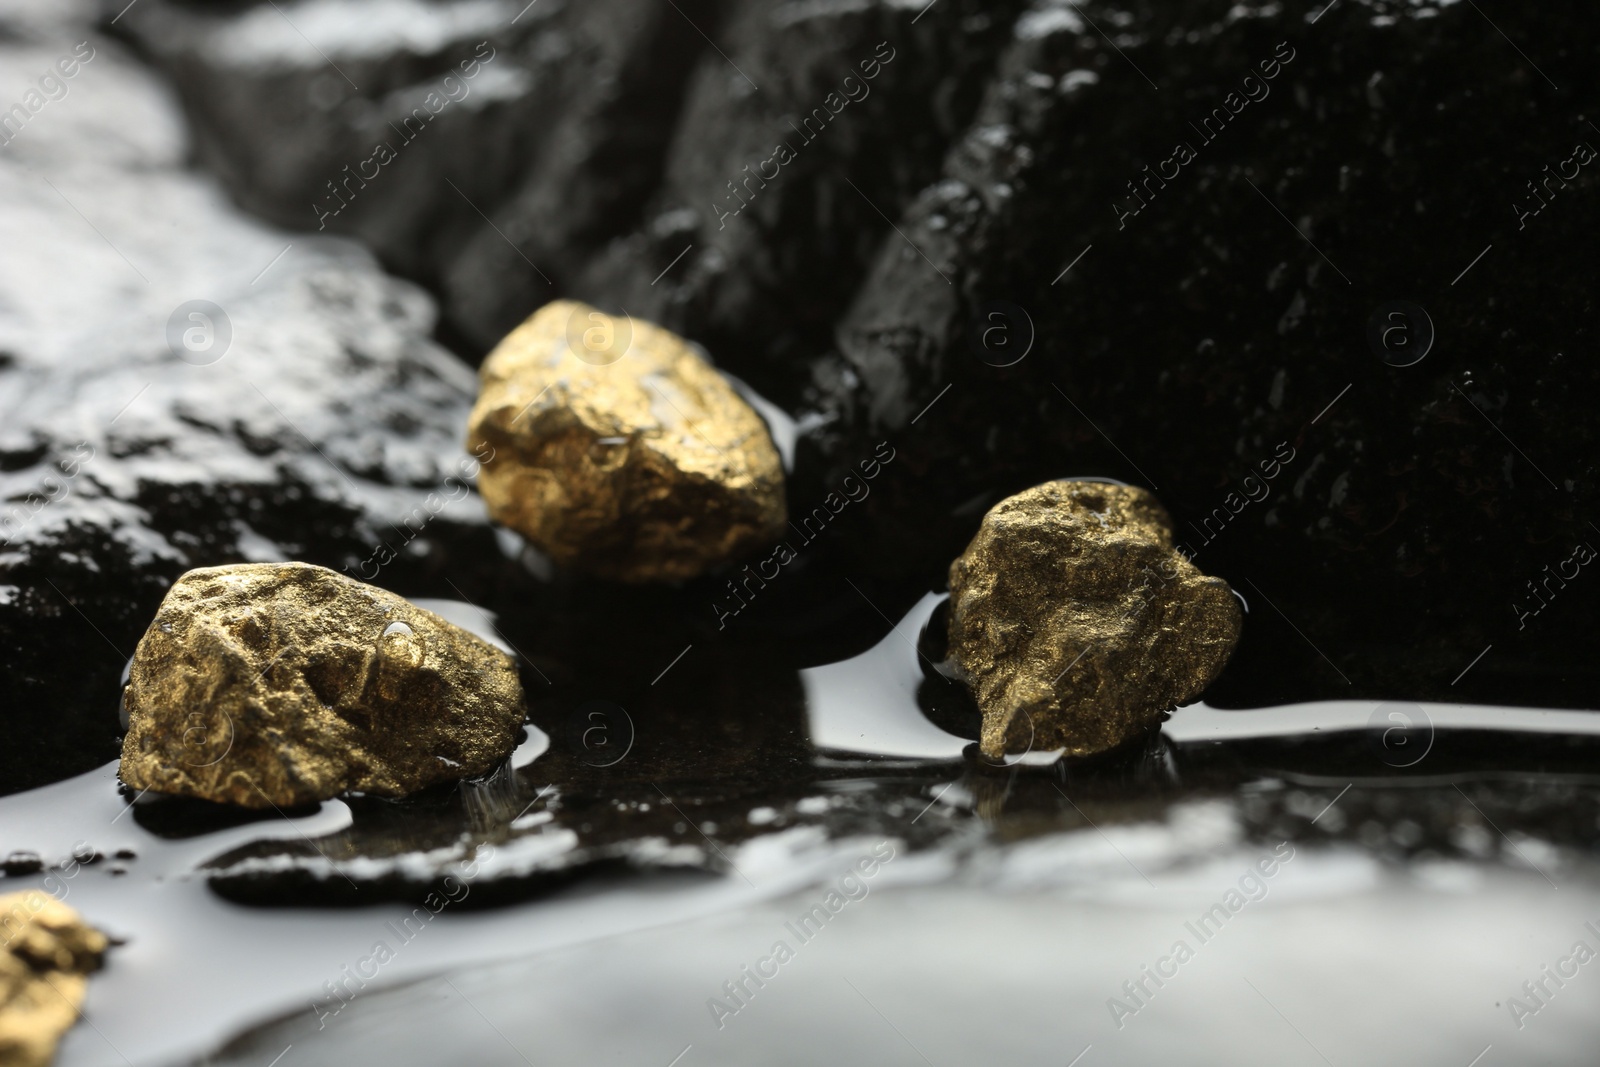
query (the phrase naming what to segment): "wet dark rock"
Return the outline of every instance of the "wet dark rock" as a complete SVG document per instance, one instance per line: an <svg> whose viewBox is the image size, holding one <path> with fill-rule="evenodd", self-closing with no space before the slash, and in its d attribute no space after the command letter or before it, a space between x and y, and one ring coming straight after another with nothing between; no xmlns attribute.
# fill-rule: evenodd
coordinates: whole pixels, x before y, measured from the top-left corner
<svg viewBox="0 0 1600 1067"><path fill-rule="evenodd" d="M528 165L519 173L514 188L491 213L494 225L479 227L452 258L443 278L447 315L453 328L479 351L486 351L530 312L554 296L570 291L574 275L610 241L636 227L645 203L661 179L667 149L692 66L705 47L700 32L717 30L717 5L707 0L687 0L674 6L645 0L591 0L573 4L557 16L568 41L561 68L573 82Z"/></svg>
<svg viewBox="0 0 1600 1067"><path fill-rule="evenodd" d="M884 437L902 457L859 509L857 567L938 575L996 498L1052 476L1106 474L1158 489L1176 521L1180 549L1239 590L1252 606L1244 643L1210 698L1241 703L1367 695L1592 706L1600 679L1587 648L1599 601L1584 590L1594 508L1595 428L1582 405L1600 383L1593 342L1595 247L1579 237L1600 222L1594 178L1573 145L1596 142L1581 110L1593 96L1600 31L1581 5L1564 3L1500 20L1515 49L1470 5L1336 4L1314 23L1302 8L1191 2L1173 5L1040 4L1023 18L970 129L888 235L817 373L795 494L833 485ZM1413 366L1368 345L1368 320L1397 299L1424 307L1439 339ZM1549 166L1563 168L1541 200L1528 188ZM1420 344L1422 324L1403 319L1400 335Z"/></svg>
<svg viewBox="0 0 1600 1067"><path fill-rule="evenodd" d="M947 143L965 126L1018 4L951 0L927 6L879 0L845 3L762 0L733 6L716 50L701 53L667 156L664 180L635 232L614 242L573 281L571 295L614 311L623 307L705 344L721 364L783 401L792 399L805 376L803 360L828 342L833 321L847 305L888 223L936 172Z"/></svg>
<svg viewBox="0 0 1600 1067"><path fill-rule="evenodd" d="M43 869L43 862L40 856L35 853L27 852L12 852L5 857L4 861L0 863L0 871L9 877L33 874Z"/></svg>
<svg viewBox="0 0 1600 1067"><path fill-rule="evenodd" d="M656 169L675 94L702 38L670 6L625 0L577 3L459 0L378 6L353 1L199 6L152 0L128 12L117 24L172 80L195 127L201 157L243 207L281 226L356 235L373 247L391 270L425 281L438 281L442 265L469 244L500 268L506 254L542 288L549 284L506 240L531 241L528 261L566 252L565 240L589 240L615 209L642 199ZM504 235L485 225L485 214L516 193L531 207L527 226L503 225ZM554 221L571 231L540 240L537 232ZM703 18L708 5L695 1L684 8Z"/></svg>
<svg viewBox="0 0 1600 1067"><path fill-rule="evenodd" d="M0 156L0 193L20 208L12 250L29 265L0 284L0 490L0 705L5 711L9 742L0 748L0 793L101 765L118 752L118 677L169 582L191 566L300 558L420 595L451 593L437 571L453 558L452 580L474 596L499 557L469 480L477 467L458 444L475 387L470 370L427 339L434 322L432 303L417 288L382 275L370 255L343 240L285 236L243 219L224 203L211 183L184 170L185 140L156 81L114 42L91 36L96 52L70 83L70 102L38 113ZM66 27L0 45L7 68L44 70L86 36Z"/></svg>

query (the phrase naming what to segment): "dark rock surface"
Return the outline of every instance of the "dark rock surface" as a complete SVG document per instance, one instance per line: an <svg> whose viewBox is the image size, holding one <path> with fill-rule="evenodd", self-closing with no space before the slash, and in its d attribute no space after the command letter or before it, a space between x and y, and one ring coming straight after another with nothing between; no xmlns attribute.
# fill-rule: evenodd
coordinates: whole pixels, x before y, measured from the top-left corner
<svg viewBox="0 0 1600 1067"><path fill-rule="evenodd" d="M812 455L827 486L885 437L903 457L860 512L859 565L938 569L965 543L985 505L1042 478L1103 473L1155 488L1201 567L1230 581L1252 605L1240 653L1211 697L1252 703L1352 695L1593 706L1600 688L1588 647L1598 616L1577 545L1600 545L1594 515L1595 436L1583 399L1593 394L1594 247L1581 239L1600 219L1591 169L1571 163L1577 142L1598 143L1584 111L1593 94L1600 29L1580 4L1494 13L1503 38L1473 6L1344 2L1326 12L1220 3L1043 6L1023 19L976 121L883 245L813 384ZM1396 368L1368 346L1368 319L1396 299L1422 304L1439 334L1425 361ZM1519 221L1546 164L1563 169L1539 216Z"/></svg>
<svg viewBox="0 0 1600 1067"><path fill-rule="evenodd" d="M688 1056L747 1063L828 1037L855 1063L875 1032L892 1060L929 1025L995 1058L995 1018L1063 1062L1094 1036L1062 1011L1106 1027L1105 994L1269 850L1304 855L1203 969L1272 977L1256 992L1197 976L1180 996L1218 996L1200 1015L1167 1000L1123 1042L1169 1033L1175 1063L1242 1033L1261 1059L1259 1018L1295 1056L1312 1040L1336 1062L1467 1061L1500 1035L1532 944L1565 945L1597 882L1600 812L1593 715L1542 710L1595 704L1594 368L1592 114L1600 24L1580 5L1351 0L1296 6L1223 0L974 2L905 0L455 2L16 0L0 12L0 67L35 76L112 18L177 82L173 94L109 38L0 151L0 793L98 769L0 802L0 885L71 888L73 906L115 917L130 954L103 977L76 1059L268 1064L285 1052L339 1062L455 1060L523 1063L523 1049L588 1062L613 1032L650 1038L617 1062L668 1062L733 966L821 896L831 852L892 843L897 858L862 922L807 959L733 1031L761 1052L697 1041ZM397 799L358 795L257 816L115 787L118 673L173 577L193 565L289 557L326 564L411 597L470 599L499 611L498 637L521 657L531 736L494 772ZM616 303L679 328L795 415L802 442L788 480L798 555L772 578L730 571L673 588L624 588L510 564L520 545L489 532L460 441L475 383L438 343L434 299L379 266L436 288L462 356L553 295ZM948 674L947 606L884 632L940 582L992 503L1060 476L1146 485L1174 517L1179 546L1250 601L1237 656L1205 698L1224 705L1382 696L1245 713L1189 707L1143 745L1084 759L996 761L975 752L979 710ZM490 36L498 57L384 174L338 217L377 251L322 233L294 185L363 158L361 117L431 83ZM723 230L704 200L770 152L768 126L815 103L884 38L898 57ZM333 984L366 967L383 910L428 921L452 908L348 1013ZM1371 973L1412 960L1428 1011L1366 1011L1353 1027L1327 1004L1370 1001ZM1521 1062L1588 1062L1591 1041L1573 1015L1540 1018ZM485 80L514 61L527 80L498 97ZM284 233L241 219L237 203L266 216L288 204ZM1522 704L1517 710L1409 704L1427 699ZM345 92L304 30L362 88ZM240 26L262 29L239 55L220 48ZM799 1026L762 1029L780 1002ZM1317 1027L1367 1038L1360 1055ZM411 23L350 20L410 8ZM293 1014L219 1048L279 1009ZM627 885L570 883L645 871ZM201 130L192 153L177 100Z"/></svg>
<svg viewBox="0 0 1600 1067"><path fill-rule="evenodd" d="M566 8L566 32L573 42L562 66L575 85L511 193L492 211L493 225L480 227L445 267L446 315L473 355L487 351L510 329L551 297L572 292L572 277L611 240L637 226L643 205L661 180L667 149L693 64L705 49L701 32L716 30L719 6L709 0L686 0L673 6L646 0L598 0Z"/></svg>
<svg viewBox="0 0 1600 1067"><path fill-rule="evenodd" d="M1205 2L1104 7L1040 0L1019 15L1017 5L761 2L662 14L618 2L615 10L547 9L506 30L505 68L570 44L521 103L539 116L494 119L549 146L512 161L499 134L436 149L474 164L492 227L467 219L427 248L449 261L396 266L441 281L455 336L474 353L556 293L649 317L706 344L719 362L802 414L809 430L790 504L801 515L886 439L902 457L894 473L821 547L852 574L893 572L934 582L995 499L1046 478L1103 473L1151 486L1176 517L1184 546L1251 600L1252 624L1218 697L1247 703L1354 694L1590 705L1600 684L1580 636L1597 621L1575 552L1591 530L1593 438L1573 404L1595 383L1587 362L1592 252L1571 236L1596 220L1587 166L1573 163L1575 143L1597 136L1583 119L1598 35L1580 8L1563 4L1491 23L1471 5L1351 2L1320 12ZM1439 337L1423 361L1393 367L1368 342L1368 321L1398 299L1424 307ZM191 111L215 109L244 159L282 138L251 95L203 100L202 84L173 67ZM895 57L818 133L793 129L883 43ZM395 46L380 64L397 84L419 84L411 52ZM781 138L794 147L792 161L764 166ZM367 237L417 247L411 230ZM299 69L301 94L327 65ZM571 91L567 64L593 78ZM210 58L213 80L239 76Z"/></svg>
<svg viewBox="0 0 1600 1067"><path fill-rule="evenodd" d="M945 147L966 125L1021 2L947 0L931 6L887 0L689 0L673 5L633 0L527 5L505 0L447 0L374 9L356 0L210 5L154 0L130 11L118 25L171 79L195 127L200 157L243 207L280 225L352 234L368 242L390 269L444 290L448 335L475 359L535 308L562 294L642 315L711 345L730 367L766 387L796 392L894 217L936 173ZM439 112L419 133L402 122L431 92ZM465 63L478 75L451 87Z"/></svg>
<svg viewBox="0 0 1600 1067"><path fill-rule="evenodd" d="M349 0L203 6L158 0L131 9L117 24L173 82L195 127L199 156L243 207L281 226L356 235L372 247L391 271L436 284L449 260L463 254L490 271L497 286L526 282L552 297L551 280L582 243L619 231L656 179L681 84L702 40L691 24L667 5L618 0L593 2L473 0L376 5ZM503 219L497 231L484 214L511 197L528 220ZM703 21L711 8L705 0L685 0L683 11Z"/></svg>
<svg viewBox="0 0 1600 1067"><path fill-rule="evenodd" d="M761 0L733 5L717 51L702 54L673 137L663 181L638 232L614 242L573 282L577 297L612 309L626 308L706 344L724 366L782 397L805 379L805 362L828 341L833 322L850 300L880 238L911 196L935 175L945 145L965 126L1019 4L947 0L931 5L883 0Z"/></svg>
<svg viewBox="0 0 1600 1067"><path fill-rule="evenodd" d="M87 36L96 52L69 82L67 95L36 114L0 155L0 193L18 209L4 214L6 266L0 277L0 538L0 705L6 709L7 743L0 747L0 790L10 792L100 765L116 755L118 677L170 581L190 566L291 557L350 570L357 577L453 595L438 569L454 558L452 578L474 597L474 579L499 559L469 479L475 469L459 441L475 386L470 370L430 341L434 309L422 291L381 274L370 255L344 240L277 233L238 216L210 181L182 169L187 144L166 96L152 76L115 43L75 27L36 19L1 44L7 69L45 70ZM214 305L189 319L196 298Z"/></svg>
<svg viewBox="0 0 1600 1067"><path fill-rule="evenodd" d="M185 5L144 0L116 22L173 80L197 131L198 154L240 204L304 231L318 219L305 195L369 154L370 125L492 44L472 83L336 217L394 269L440 287L467 351L558 292L624 307L682 330L802 418L790 511L803 519L873 455L896 457L740 626L828 626L834 594L891 618L940 578L994 500L1047 478L1105 474L1149 486L1175 516L1181 545L1250 600L1244 639L1212 699L1248 703L1359 695L1588 706L1600 681L1586 651L1597 603L1588 583L1595 447L1582 399L1593 393L1591 250L1578 236L1600 219L1582 154L1600 31L1571 3L1486 17L1471 6L1345 0L1322 13L1216 2L996 5L851 1L709 5L441 3L352 32L356 3ZM394 563L380 541L456 473L471 378L426 338L437 329L430 303L351 246L241 224L212 185L179 170L190 150L154 83L109 42L5 150L0 179L23 210L6 219L19 248L49 248L6 274L0 336L5 494L15 514L0 592L8 701L65 733L24 739L4 756L11 788L100 762L115 736L87 723L167 582L187 566L291 555L449 596L444 567L466 596L497 557L474 498L456 499ZM798 122L885 43L896 57L732 217L712 206ZM232 321L232 350L214 365L188 366L164 338L172 310L197 297L220 303ZM1420 363L1373 351L1368 324L1397 299L1425 307L1439 336ZM8 55L43 69L73 40L80 8L11 20ZM690 590L680 613L713 615Z"/></svg>

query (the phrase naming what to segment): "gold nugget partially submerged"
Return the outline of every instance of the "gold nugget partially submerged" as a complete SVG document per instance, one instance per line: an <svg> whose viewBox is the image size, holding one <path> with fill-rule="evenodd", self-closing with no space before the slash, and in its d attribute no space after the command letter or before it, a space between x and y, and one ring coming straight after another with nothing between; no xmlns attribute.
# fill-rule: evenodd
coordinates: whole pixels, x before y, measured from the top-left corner
<svg viewBox="0 0 1600 1067"><path fill-rule="evenodd" d="M352 790L395 797L443 781L485 773L511 753L524 715L522 690L512 659L489 643L400 597L322 567L301 563L262 563L198 569L184 574L169 591L134 655L125 697L129 720L119 774L128 786L257 808L304 804Z"/></svg>
<svg viewBox="0 0 1600 1067"><path fill-rule="evenodd" d="M79 1016L86 991L88 974L99 968L109 940L84 922L75 910L35 889L0 896L0 1063L10 1067L44 1067L53 1059L58 1043Z"/></svg>
<svg viewBox="0 0 1600 1067"><path fill-rule="evenodd" d="M559 564L622 582L686 580L774 541L787 523L781 460L763 421L706 360L674 333L640 320L608 316L581 303L558 301L543 307L500 342L481 367L481 392L470 418L467 446L480 455L485 444L493 450L477 481L492 518L517 531Z"/></svg>
<svg viewBox="0 0 1600 1067"><path fill-rule="evenodd" d="M981 752L994 759L1012 751L1065 749L1073 757L1103 752L1141 736L1161 722L1165 712L1198 696L1222 671L1239 637L1243 614L1226 581L1204 575L1174 549L1170 518L1152 495L1141 489L1111 484L1065 480L1046 483L1001 501L987 513L976 536L950 569L950 655L966 675L982 712Z"/></svg>

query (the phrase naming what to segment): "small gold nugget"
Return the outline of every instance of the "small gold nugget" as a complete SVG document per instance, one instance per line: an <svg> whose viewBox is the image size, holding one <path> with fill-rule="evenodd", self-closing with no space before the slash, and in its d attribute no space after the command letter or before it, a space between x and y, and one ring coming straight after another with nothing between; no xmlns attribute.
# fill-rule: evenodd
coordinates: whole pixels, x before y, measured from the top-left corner
<svg viewBox="0 0 1600 1067"><path fill-rule="evenodd" d="M761 418L701 355L675 334L641 320L609 316L577 302L557 301L539 310L499 343L480 369L481 390L469 422L468 447L477 454L493 449L478 478L491 518L515 530L561 565L625 583L686 580L777 540L787 521L781 459Z"/></svg>
<svg viewBox="0 0 1600 1067"><path fill-rule="evenodd" d="M1001 501L987 513L976 536L950 569L950 654L966 676L982 712L981 751L992 758L1030 749L1082 756L1110 750L1152 730L1173 707L1197 697L1222 671L1239 637L1243 614L1226 581L1203 574L1174 549L1170 517L1152 495L1141 489L1101 483L1063 480L1046 483Z"/></svg>
<svg viewBox="0 0 1600 1067"><path fill-rule="evenodd" d="M61 1038L79 1017L90 973L100 968L109 941L103 934L84 923L76 911L36 889L0 896L0 1063L10 1067L44 1067L52 1061Z"/></svg>
<svg viewBox="0 0 1600 1067"><path fill-rule="evenodd" d="M390 592L305 563L261 563L191 570L174 583L136 649L125 696L129 719L119 774L128 786L257 808L303 804L354 791L397 797L436 783L486 773L512 752L524 714L522 689L511 657L479 638Z"/></svg>

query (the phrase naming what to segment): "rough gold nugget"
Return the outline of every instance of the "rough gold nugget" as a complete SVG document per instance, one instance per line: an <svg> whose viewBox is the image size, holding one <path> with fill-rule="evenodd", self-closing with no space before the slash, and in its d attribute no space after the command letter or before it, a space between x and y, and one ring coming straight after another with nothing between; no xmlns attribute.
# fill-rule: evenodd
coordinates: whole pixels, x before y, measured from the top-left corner
<svg viewBox="0 0 1600 1067"><path fill-rule="evenodd" d="M480 455L485 444L494 449L477 482L492 518L516 530L560 565L625 582L685 580L778 539L787 521L781 460L762 419L708 363L677 335L641 320L611 317L572 301L558 301L542 308L501 341L480 369L481 391L469 422L468 447Z"/></svg>
<svg viewBox="0 0 1600 1067"><path fill-rule="evenodd" d="M60 1039L78 1018L86 991L88 974L98 969L108 945L107 937L83 922L75 910L37 890L0 895L0 1063L8 1067L44 1067L52 1061Z"/></svg>
<svg viewBox="0 0 1600 1067"><path fill-rule="evenodd" d="M129 722L119 774L128 786L259 808L310 803L352 790L394 797L443 781L486 773L513 750L524 712L521 686L512 659L496 647L396 595L316 565L268 562L191 570L173 585L136 649L125 696Z"/></svg>
<svg viewBox="0 0 1600 1067"><path fill-rule="evenodd" d="M1237 642L1242 622L1241 607L1224 580L1204 575L1174 549L1170 518L1155 498L1142 489L1102 483L1063 480L1046 483L1003 500L987 513L976 536L951 568L950 654L966 675L982 712L981 750L993 759L1011 751L1063 749L1077 757L1109 750L1149 731L1174 707L1198 696L1219 674Z"/></svg>

